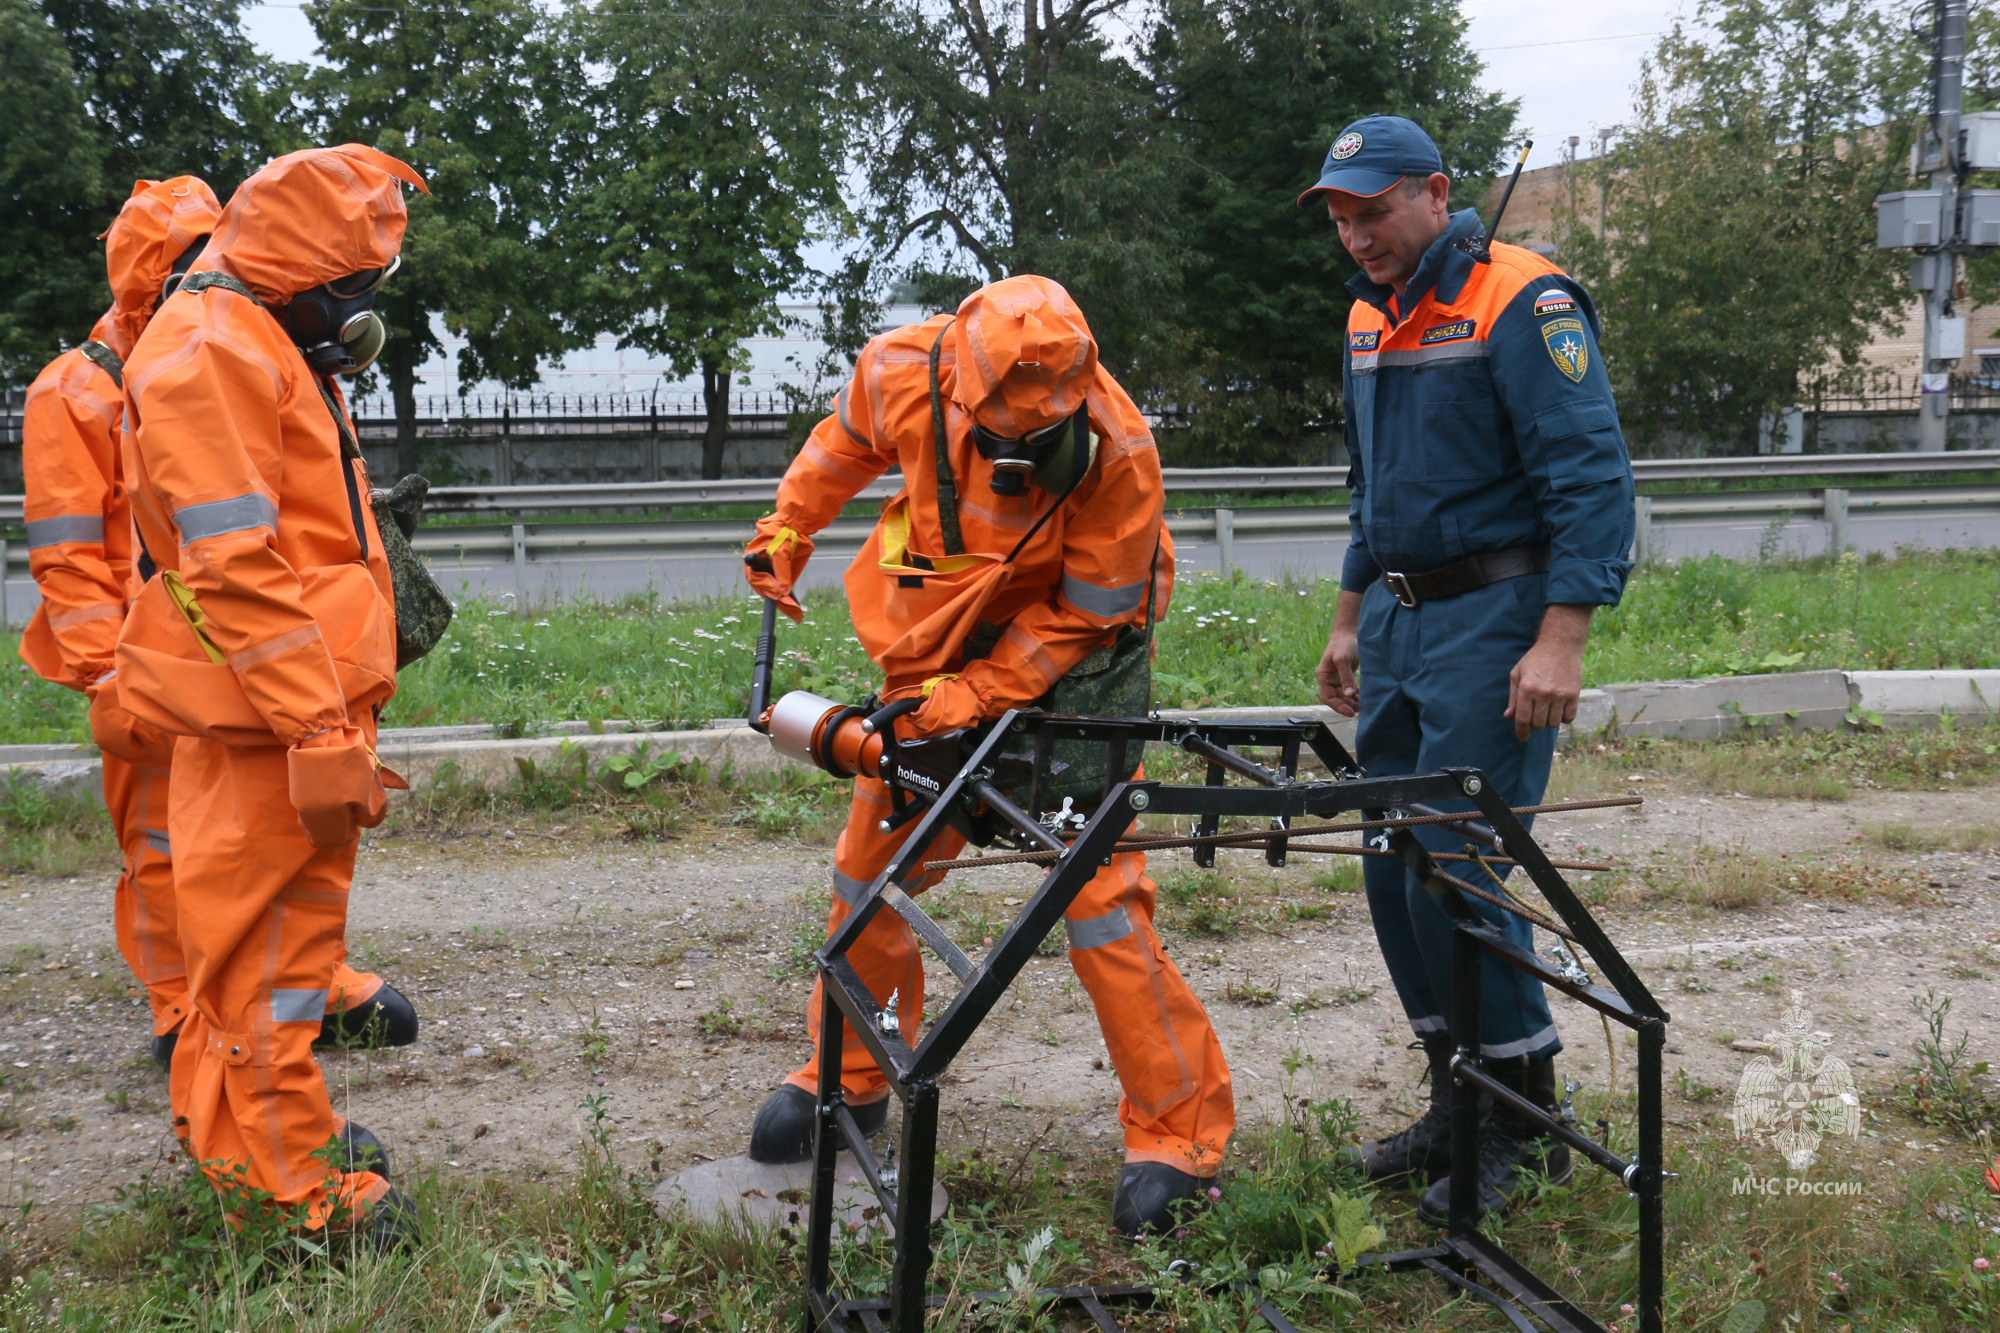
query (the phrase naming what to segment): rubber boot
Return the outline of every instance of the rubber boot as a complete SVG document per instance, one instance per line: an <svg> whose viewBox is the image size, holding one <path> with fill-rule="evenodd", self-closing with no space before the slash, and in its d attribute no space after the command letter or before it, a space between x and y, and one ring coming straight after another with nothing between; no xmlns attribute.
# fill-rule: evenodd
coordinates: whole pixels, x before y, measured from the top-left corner
<svg viewBox="0 0 2000 1333"><path fill-rule="evenodd" d="M410 1001L385 981L374 995L362 1003L323 1019L316 1047L337 1046L378 1048L407 1046L418 1038L419 1019Z"/></svg>
<svg viewBox="0 0 2000 1333"><path fill-rule="evenodd" d="M384 1145L372 1132L352 1121L347 1121L338 1137L343 1160L341 1168L349 1172L370 1171L386 1179L390 1178L390 1158Z"/></svg>
<svg viewBox="0 0 2000 1333"><path fill-rule="evenodd" d="M1449 1172L1451 1115L1455 1085L1450 1066L1453 1045L1448 1033L1431 1033L1419 1040L1429 1063L1430 1103L1424 1115L1403 1131L1385 1139L1343 1149L1339 1157L1343 1165L1364 1175L1370 1182L1385 1183L1416 1175L1427 1181Z"/></svg>
<svg viewBox="0 0 2000 1333"><path fill-rule="evenodd" d="M1142 1232L1167 1233L1182 1223L1206 1190L1209 1181L1161 1162L1130 1162L1124 1166L1114 1194L1113 1225L1126 1238L1137 1238Z"/></svg>
<svg viewBox="0 0 2000 1333"><path fill-rule="evenodd" d="M369 1206L362 1221L367 1241L379 1256L399 1249L415 1248L420 1243L421 1231L418 1210L411 1198L392 1186L384 1196Z"/></svg>
<svg viewBox="0 0 2000 1333"><path fill-rule="evenodd" d="M1480 1217L1509 1210L1521 1201L1529 1178L1545 1176L1550 1185L1568 1184L1574 1170L1568 1147L1508 1107L1495 1104L1482 1120L1479 1137L1477 1206ZM1545 1059L1522 1068L1518 1064L1496 1073L1502 1083L1552 1115L1558 1113L1553 1059ZM1450 1178L1443 1175L1423 1195L1416 1210L1423 1223L1441 1227L1449 1224Z"/></svg>
<svg viewBox="0 0 2000 1333"><path fill-rule="evenodd" d="M178 1029L152 1037L150 1045L150 1056L154 1063L164 1072L170 1073L175 1049L177 1045Z"/></svg>
<svg viewBox="0 0 2000 1333"><path fill-rule="evenodd" d="M748 1156L754 1161L766 1164L786 1164L810 1161L817 1113L815 1096L789 1083L781 1085L761 1106L753 1122ZM887 1096L863 1105L849 1104L849 1109L863 1137L872 1138L886 1126L891 1098Z"/></svg>

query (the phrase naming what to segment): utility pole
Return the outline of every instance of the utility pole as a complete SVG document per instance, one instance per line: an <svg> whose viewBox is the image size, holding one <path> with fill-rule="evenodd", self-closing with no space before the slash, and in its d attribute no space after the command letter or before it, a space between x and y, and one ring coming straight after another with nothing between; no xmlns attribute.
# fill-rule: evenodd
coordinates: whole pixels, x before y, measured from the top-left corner
<svg viewBox="0 0 2000 1333"><path fill-rule="evenodd" d="M1950 374L1966 351L1965 320L1955 314L1957 298L1963 294L1965 262L1957 196L1964 171L1960 151L1963 69L1967 28L1967 0L1935 0L1933 107L1929 132L1920 150L1920 165L1930 170L1930 187L1939 194L1940 242L1930 254L1920 254L1913 263L1913 285L1924 292L1925 318L1920 400L1919 449L1923 452L1942 452L1946 449L1950 394Z"/></svg>

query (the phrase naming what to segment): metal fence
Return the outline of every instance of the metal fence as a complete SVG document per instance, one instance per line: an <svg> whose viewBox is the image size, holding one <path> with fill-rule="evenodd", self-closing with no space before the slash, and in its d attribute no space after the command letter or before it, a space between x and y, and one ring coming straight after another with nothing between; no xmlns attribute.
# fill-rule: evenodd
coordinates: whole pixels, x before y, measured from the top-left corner
<svg viewBox="0 0 2000 1333"><path fill-rule="evenodd" d="M1920 408L1920 388L1916 376L1886 371L1870 371L1863 374L1809 384L1796 407L1807 414L1862 414L1912 412ZM1983 365L1978 369L1950 376L1951 411L1956 412L2000 411L2000 364L1988 369ZM2000 362L2000 357L1981 359Z"/></svg>
<svg viewBox="0 0 2000 1333"><path fill-rule="evenodd" d="M698 393L652 391L637 393L573 394L425 395L415 401L417 434L428 437L524 434L577 434L700 433L706 426L706 406ZM793 411L809 406L804 395L784 392L731 393L728 407L733 424L740 428L760 422L783 423ZM396 433L394 401L379 395L354 402L351 410L359 433L378 437Z"/></svg>

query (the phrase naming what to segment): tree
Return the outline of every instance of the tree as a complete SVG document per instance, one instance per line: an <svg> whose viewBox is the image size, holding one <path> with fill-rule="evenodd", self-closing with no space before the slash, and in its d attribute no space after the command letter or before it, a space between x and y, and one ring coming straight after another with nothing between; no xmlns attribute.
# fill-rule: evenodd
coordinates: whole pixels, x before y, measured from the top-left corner
<svg viewBox="0 0 2000 1333"><path fill-rule="evenodd" d="M67 43L88 111L99 126L105 152L104 166L114 211L133 179L181 174L201 175L223 200L269 157L301 145L301 129L289 100L290 72L258 53L241 27L241 0L44 0L41 5Z"/></svg>
<svg viewBox="0 0 2000 1333"><path fill-rule="evenodd" d="M170 5L136 0L0 0L0 148L12 206L6 252L7 298L0 305L0 382L21 384L60 349L80 341L110 300L98 236L117 213L134 180L188 173L203 175L223 198L267 156L293 144L282 70L256 53L240 28L240 0L178 0Z"/></svg>
<svg viewBox="0 0 2000 1333"><path fill-rule="evenodd" d="M489 378L521 388L536 381L541 361L587 343L595 332L567 318L574 281L548 232L565 202L564 165L577 155L569 135L587 135L587 111L574 100L583 79L557 25L548 24L528 0L486 0L475 9L382 6L375 0L316 0L307 7L325 62L303 85L315 128L323 142L366 142L405 159L426 176L432 194L412 196L401 271L384 288L378 305L390 330L381 363L395 405L398 471L415 472L422 462L415 401L416 368L442 349L432 316L469 343L457 366L462 386Z"/></svg>
<svg viewBox="0 0 2000 1333"><path fill-rule="evenodd" d="M38 7L27 0L0 0L0 183L10 203L0 227L0 264L4 264L4 297L0 297L0 377L16 386L33 377L64 343L78 341L110 300L103 261L93 237L104 227L102 149L96 124L88 117L66 46Z"/></svg>
<svg viewBox="0 0 2000 1333"><path fill-rule="evenodd" d="M1121 45L1141 9L1136 0L1045 0L989 13L981 0L930 10L913 0L867 0L832 31L850 73L868 92L856 174L869 185L859 214L862 245L840 280L844 293L873 292L902 277L929 303L947 308L975 286L1014 273L1037 272L1065 284L1087 314L1107 367L1124 374L1148 358L1154 341L1168 325L1181 259L1173 158L1157 133L1154 89ZM850 349L859 340L850 326L834 335Z"/></svg>
<svg viewBox="0 0 2000 1333"><path fill-rule="evenodd" d="M1317 179L1328 147L1342 127L1369 113L1401 114L1421 124L1440 146L1458 207L1478 205L1513 123L1514 104L1477 88L1481 65L1464 43L1465 23L1454 0L1358 0L1337 6L1316 0L1176 0L1165 7L1150 44L1150 62L1176 148L1187 162L1174 197L1187 233L1175 320L1182 334L1171 361L1156 368L1162 395L1179 405L1182 425L1162 435L1175 458L1210 464L1315 462L1338 429L1344 332L1352 300L1343 285L1356 270L1322 208L1297 209L1296 196Z"/></svg>
<svg viewBox="0 0 2000 1333"><path fill-rule="evenodd" d="M1571 218L1562 242L1563 262L1592 287L1605 325L1604 352L1630 436L1654 448L1677 440L1708 440L1733 453L1754 449L1761 420L1798 402L1815 376L1855 372L1861 350L1905 305L1906 257L1875 249L1874 197L1902 186L1924 65L1909 35L1862 0L1706 0L1697 13L1712 36L1677 23L1648 60L1636 91L1636 114L1616 149L1598 163L1608 225L1600 238L1590 220Z"/></svg>
<svg viewBox="0 0 2000 1333"><path fill-rule="evenodd" d="M599 113L587 180L560 230L565 243L596 260L584 290L592 324L619 330L622 342L669 358L676 374L700 373L706 416L701 475L722 476L732 376L743 367L745 340L786 328L777 301L808 286L812 275L801 251L817 228L844 218L840 188L843 115L834 95L839 74L813 18L796 0L722 0L692 11L671 0L607 0L594 11L576 15L586 57L605 77L591 95Z"/></svg>

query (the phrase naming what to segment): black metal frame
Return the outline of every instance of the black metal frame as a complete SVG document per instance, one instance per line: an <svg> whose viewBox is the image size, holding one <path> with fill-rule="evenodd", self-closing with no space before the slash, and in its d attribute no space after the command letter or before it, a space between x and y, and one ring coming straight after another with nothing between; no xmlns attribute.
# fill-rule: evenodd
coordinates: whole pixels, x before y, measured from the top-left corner
<svg viewBox="0 0 2000 1333"><path fill-rule="evenodd" d="M1196 816L1207 833L1225 816L1269 819L1281 831L1295 819L1358 811L1371 820L1430 804L1471 800L1491 827L1450 826L1484 841L1496 838L1554 905L1618 992L1577 983L1489 928L1438 870L1407 826L1389 831L1390 844L1457 921L1453 1013L1458 1079L1512 1097L1476 1065L1479 954L1487 952L1641 1031L1640 1154L1630 1165L1531 1107L1525 1108L1594 1161L1618 1171L1641 1200L1641 1329L1659 1333L1661 1291L1659 1057L1666 1018L1511 811L1476 769L1368 780L1324 723L1305 718L1275 724L1076 717L1015 709L988 727L924 741L890 741L880 769L896 801L886 828L916 821L903 845L816 954L821 984L818 1109L807 1236L806 1331L923 1333L926 1312L944 1301L928 1292L940 1077L1140 815ZM1061 853L983 960L969 958L900 886L923 879L926 853L948 826L974 840ZM1603 1333L1598 1326L1480 1235L1473 1220L1476 1111L1454 1122L1454 1187L1450 1233L1440 1246L1374 1259L1392 1270L1425 1267L1494 1305L1523 1328L1522 1304L1559 1333ZM900 1015L882 1010L845 956L882 909L894 910L960 980L960 991L914 1047L906 1040ZM1108 774L1125 773L1131 746L1165 742L1209 760L1205 785L1187 786L1144 780L1110 782L1083 827L1066 843L1036 818L1050 781L1050 743L1074 738L1108 744ZM845 1146L895 1226L894 1273L885 1299L842 1299L831 1285L836 1157ZM847 1109L840 1079L845 1032L852 1030L902 1103L897 1163L885 1171ZM1151 1287L1053 1288L1036 1296L1083 1313L1105 1331L1117 1330L1104 1304L1151 1301ZM1298 782L1292 777L1307 746L1335 776L1330 781ZM1279 750L1275 771L1236 752L1245 746ZM1263 1304L1258 1312L1277 1333L1292 1329L1279 1312ZM1270 838L1266 858L1283 865L1286 840ZM1231 772L1255 782L1254 788L1222 785ZM1027 787L1026 811L1008 796ZM1203 847L1196 860L1212 865L1213 847ZM1011 752L1032 738L1034 755ZM959 1299L1015 1299L1010 1293Z"/></svg>

